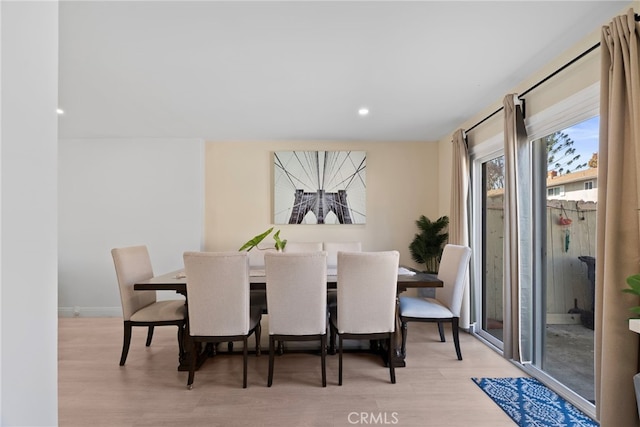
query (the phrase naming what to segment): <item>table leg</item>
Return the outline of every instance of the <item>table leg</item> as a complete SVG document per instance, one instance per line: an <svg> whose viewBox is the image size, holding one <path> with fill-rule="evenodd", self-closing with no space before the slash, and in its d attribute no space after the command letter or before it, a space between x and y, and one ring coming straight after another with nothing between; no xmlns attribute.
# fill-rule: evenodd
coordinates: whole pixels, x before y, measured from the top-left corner
<svg viewBox="0 0 640 427"><path fill-rule="evenodd" d="M406 367L405 356L401 350L402 346L401 329L401 323L399 317L399 299L400 298L396 297L396 308L395 323L396 323L392 341L394 345L393 358L394 367Z"/></svg>
<svg viewBox="0 0 640 427"><path fill-rule="evenodd" d="M182 336L182 344L179 359L178 371L187 371L188 373L190 367L192 342L190 334L188 314L185 317L185 324ZM196 362L196 369L197 371L208 357L207 351L202 351L202 343L196 343L194 348L197 353ZM187 306L184 313L188 313ZM186 299L185 301L185 306L187 305Z"/></svg>

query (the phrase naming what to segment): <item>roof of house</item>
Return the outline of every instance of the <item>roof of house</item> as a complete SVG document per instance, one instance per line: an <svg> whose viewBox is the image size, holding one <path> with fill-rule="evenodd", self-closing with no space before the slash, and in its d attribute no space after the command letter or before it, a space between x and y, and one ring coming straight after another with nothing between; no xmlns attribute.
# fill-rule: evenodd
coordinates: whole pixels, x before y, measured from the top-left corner
<svg viewBox="0 0 640 427"><path fill-rule="evenodd" d="M595 179L597 178L598 168L587 168L589 169L582 170L575 172L555 176L547 178L547 187L552 187L569 183L585 181Z"/></svg>

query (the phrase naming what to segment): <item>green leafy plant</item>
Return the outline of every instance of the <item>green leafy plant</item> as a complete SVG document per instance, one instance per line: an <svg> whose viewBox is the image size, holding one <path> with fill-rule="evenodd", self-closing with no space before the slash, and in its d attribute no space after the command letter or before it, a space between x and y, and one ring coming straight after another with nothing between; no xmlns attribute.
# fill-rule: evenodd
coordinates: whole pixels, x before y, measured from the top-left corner
<svg viewBox="0 0 640 427"><path fill-rule="evenodd" d="M623 289L623 292L632 294L640 296L640 274L635 274L627 277L626 282L630 288L626 289ZM630 311L640 315L640 306L630 307Z"/></svg>
<svg viewBox="0 0 640 427"><path fill-rule="evenodd" d="M449 222L448 216L443 216L434 221L430 220L422 214L416 224L421 233L415 235L415 236L409 247L413 260L420 264L424 264L427 272L436 273L438 270L440 260L444 246L448 240L448 233L446 232Z"/></svg>
<svg viewBox="0 0 640 427"><path fill-rule="evenodd" d="M239 250L240 251L245 250L249 251L255 247L259 249L258 245L273 231L273 226L264 232L255 236L251 239L246 242ZM287 242L286 238L285 240L280 239L280 229L273 236L275 242L274 246L276 250L280 251L284 249Z"/></svg>
<svg viewBox="0 0 640 427"><path fill-rule="evenodd" d="M273 237L275 241L275 247L278 251L282 251L285 248L287 241L286 239L282 240L281 240L279 236L280 230L278 230L273 236Z"/></svg>

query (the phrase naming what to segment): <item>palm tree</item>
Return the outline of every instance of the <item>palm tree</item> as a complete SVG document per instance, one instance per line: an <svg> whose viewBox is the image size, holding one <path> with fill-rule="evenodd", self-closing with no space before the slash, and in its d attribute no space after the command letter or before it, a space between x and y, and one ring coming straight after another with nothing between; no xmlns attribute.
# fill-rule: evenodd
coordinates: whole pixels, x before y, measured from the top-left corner
<svg viewBox="0 0 640 427"><path fill-rule="evenodd" d="M427 272L435 273L438 269L440 260L444 246L448 240L448 233L444 232L450 222L448 216L442 216L433 222L423 215L415 222L421 232L415 235L414 239L409 247L413 260L420 264L425 264Z"/></svg>

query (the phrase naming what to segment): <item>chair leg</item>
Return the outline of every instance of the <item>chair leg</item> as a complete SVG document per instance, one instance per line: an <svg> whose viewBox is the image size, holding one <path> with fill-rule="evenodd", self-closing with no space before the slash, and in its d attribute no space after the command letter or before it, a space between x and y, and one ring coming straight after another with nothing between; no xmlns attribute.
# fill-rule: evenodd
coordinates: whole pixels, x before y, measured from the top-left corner
<svg viewBox="0 0 640 427"><path fill-rule="evenodd" d="M339 335L338 338L338 344L339 364L339 383L340 387L342 385L343 369L343 339L341 335Z"/></svg>
<svg viewBox="0 0 640 427"><path fill-rule="evenodd" d="M228 348L228 352L232 352L233 350L234 345L231 341L227 343Z"/></svg>
<svg viewBox="0 0 640 427"><path fill-rule="evenodd" d="M272 387L273 378L275 347L275 341L274 337L270 335L269 340L269 357L268 380L268 387Z"/></svg>
<svg viewBox="0 0 640 427"><path fill-rule="evenodd" d="M458 360L462 360L461 349L460 351L459 334L459 328L458 324L459 322L459 318L455 317L452 320L452 326L454 345L455 347Z"/></svg>
<svg viewBox="0 0 640 427"><path fill-rule="evenodd" d="M388 362L390 373L390 379L392 384L396 383L395 371L394 362L394 358L393 333L391 333L388 340L388 347L389 351L388 356Z"/></svg>
<svg viewBox="0 0 640 427"><path fill-rule="evenodd" d="M153 338L154 326L149 326L148 328L148 332L146 341L146 345L147 347L151 345L152 339Z"/></svg>
<svg viewBox="0 0 640 427"><path fill-rule="evenodd" d="M245 335L243 342L243 388L247 388L247 382L248 362L248 340L246 336Z"/></svg>
<svg viewBox="0 0 640 427"><path fill-rule="evenodd" d="M124 326L123 347L122 349L121 358L119 364L120 366L124 366L128 353L130 345L132 330L132 324L128 321L124 321Z"/></svg>
<svg viewBox="0 0 640 427"><path fill-rule="evenodd" d="M407 322L401 319L401 336L402 340L401 345L401 354L404 359L406 356L406 352L407 330Z"/></svg>
<svg viewBox="0 0 640 427"><path fill-rule="evenodd" d="M443 322L437 322L439 334L440 336L441 342L446 342L445 337L443 325Z"/></svg>
<svg viewBox="0 0 640 427"><path fill-rule="evenodd" d="M256 355L257 357L261 355L261 323L258 323L255 328L254 334L255 336L255 349Z"/></svg>
<svg viewBox="0 0 640 427"><path fill-rule="evenodd" d="M326 334L321 337L321 360L322 382L322 386L326 388L326 349L327 341Z"/></svg>
<svg viewBox="0 0 640 427"><path fill-rule="evenodd" d="M195 370L197 362L196 354L197 354L195 341L191 338L190 340L189 338L190 354L189 373L188 378L187 387L190 391L193 387L194 378L195 374Z"/></svg>

